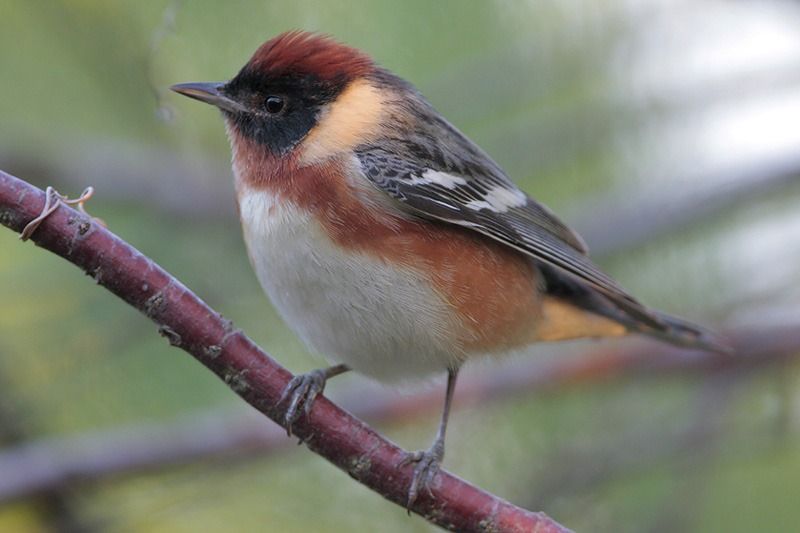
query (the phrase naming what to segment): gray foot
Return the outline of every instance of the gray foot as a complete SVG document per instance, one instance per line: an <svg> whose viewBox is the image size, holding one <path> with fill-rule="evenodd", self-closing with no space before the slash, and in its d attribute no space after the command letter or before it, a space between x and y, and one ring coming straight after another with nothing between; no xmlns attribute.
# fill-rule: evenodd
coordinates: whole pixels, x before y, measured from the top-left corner
<svg viewBox="0 0 800 533"><path fill-rule="evenodd" d="M414 470L410 487L408 492L407 507L409 510L415 502L422 491L427 491L429 495L432 495L431 486L439 470L444 454L444 448L443 443L437 442L428 450L409 453L406 458L402 461L403 465L412 463L416 463Z"/></svg>
<svg viewBox="0 0 800 533"><path fill-rule="evenodd" d="M290 399L290 403L284 416L284 425L289 436L292 436L292 426L298 420L302 413L309 414L315 399L324 389L327 377L326 369L317 369L304 374L297 375L291 380L284 390L277 404L282 404L285 400Z"/></svg>

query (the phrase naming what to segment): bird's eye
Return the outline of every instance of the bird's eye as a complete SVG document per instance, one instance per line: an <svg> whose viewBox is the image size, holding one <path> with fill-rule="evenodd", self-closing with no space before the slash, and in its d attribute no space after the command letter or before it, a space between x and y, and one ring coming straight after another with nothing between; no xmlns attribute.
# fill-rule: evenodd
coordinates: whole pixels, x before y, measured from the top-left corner
<svg viewBox="0 0 800 533"><path fill-rule="evenodd" d="M268 113L272 114L276 114L283 110L285 103L284 99L279 96L268 96L265 101L265 108Z"/></svg>

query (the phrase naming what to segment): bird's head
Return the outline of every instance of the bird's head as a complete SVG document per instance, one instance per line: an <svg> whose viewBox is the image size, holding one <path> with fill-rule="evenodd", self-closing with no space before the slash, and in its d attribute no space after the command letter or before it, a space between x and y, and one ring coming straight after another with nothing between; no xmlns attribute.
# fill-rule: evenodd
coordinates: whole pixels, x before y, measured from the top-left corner
<svg viewBox="0 0 800 533"><path fill-rule="evenodd" d="M321 35L291 30L264 43L233 79L225 82L182 83L171 87L175 92L213 105L222 110L235 149L237 143L255 144L266 148L273 156L282 157L292 154L307 162L321 159L350 148L374 132L379 125L385 97L382 91L371 78L379 70L366 54Z"/></svg>

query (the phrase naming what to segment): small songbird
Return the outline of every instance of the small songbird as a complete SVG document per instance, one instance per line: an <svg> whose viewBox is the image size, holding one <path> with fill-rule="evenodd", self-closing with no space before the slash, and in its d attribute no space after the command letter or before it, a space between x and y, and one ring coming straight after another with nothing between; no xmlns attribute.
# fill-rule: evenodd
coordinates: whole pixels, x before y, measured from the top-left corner
<svg viewBox="0 0 800 533"><path fill-rule="evenodd" d="M444 455L445 431L457 373L467 359L518 350L533 343L590 337L616 337L633 333L646 334L674 344L709 350L722 349L712 335L698 327L643 306L589 260L585 242L546 207L522 192L489 156L438 113L411 84L378 65L365 53L317 34L291 30L264 43L234 78L225 82L177 84L172 90L221 109L233 153L233 169L240 217L249 256L260 283L285 321L311 349L335 364L294 378L281 399L289 402L285 422L288 432L303 411L308 412L329 378L352 369L381 381L400 381L442 373L448 376L442 420L431 449L409 454L406 463L416 463L408 495L409 506L434 479Z"/></svg>

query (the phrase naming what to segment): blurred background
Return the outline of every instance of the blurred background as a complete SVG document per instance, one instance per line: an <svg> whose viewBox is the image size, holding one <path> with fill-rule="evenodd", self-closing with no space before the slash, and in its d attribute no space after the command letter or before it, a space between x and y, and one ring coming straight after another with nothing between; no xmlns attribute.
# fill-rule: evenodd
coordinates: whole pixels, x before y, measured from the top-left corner
<svg viewBox="0 0 800 533"><path fill-rule="evenodd" d="M250 272L235 213L227 141L216 111L168 92L170 83L231 78L262 41L292 27L322 31L370 53L383 65L415 83L440 111L490 153L522 187L583 233L597 261L644 302L728 333L739 350L735 359L715 362L634 340L544 346L495 365L477 363L465 372L449 432L445 468L517 504L545 512L577 531L796 531L800 526L800 338L800 136L800 3L785 1L644 0L442 1L192 1L4 0L0 5L0 169L75 197L88 184L97 191L87 210L176 276L295 373L320 366L278 319ZM254 413L209 372L156 334L156 327L66 262L3 230L0 239L0 531L429 531L434 528L350 480L348 476L284 437L280 428ZM407 449L427 448L437 422L443 388L390 391L348 374L331 382L327 392Z"/></svg>

